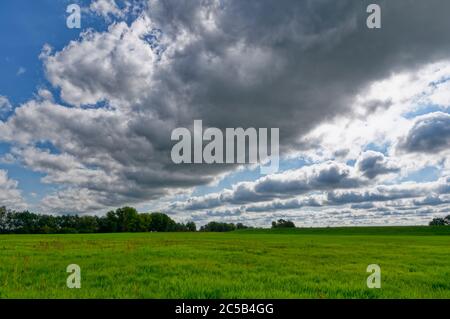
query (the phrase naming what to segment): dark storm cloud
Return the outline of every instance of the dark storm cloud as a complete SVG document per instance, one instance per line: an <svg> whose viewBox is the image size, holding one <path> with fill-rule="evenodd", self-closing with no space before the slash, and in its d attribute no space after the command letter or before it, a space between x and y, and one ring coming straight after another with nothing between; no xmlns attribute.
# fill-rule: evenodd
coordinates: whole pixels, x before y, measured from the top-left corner
<svg viewBox="0 0 450 319"><path fill-rule="evenodd" d="M176 54L170 76L188 85L192 102L193 114L200 115L210 125L220 127L252 126L257 127L282 127L282 137L289 141L313 127L319 122L348 110L353 94L373 80L389 75L392 71L416 66L420 63L448 55L442 38L450 37L439 30L445 30L450 24L442 10L449 9L450 5L444 1L430 1L426 6L418 1L381 2L383 13L383 28L379 30L368 30L365 25L366 12L363 2L347 1L269 1L223 1L217 9L213 5L214 1L204 1L204 10L211 14L215 27L212 32L205 30L199 17L199 8L196 2L180 5L178 1L155 2L156 9L153 15L169 34L187 30L201 37Z"/></svg>

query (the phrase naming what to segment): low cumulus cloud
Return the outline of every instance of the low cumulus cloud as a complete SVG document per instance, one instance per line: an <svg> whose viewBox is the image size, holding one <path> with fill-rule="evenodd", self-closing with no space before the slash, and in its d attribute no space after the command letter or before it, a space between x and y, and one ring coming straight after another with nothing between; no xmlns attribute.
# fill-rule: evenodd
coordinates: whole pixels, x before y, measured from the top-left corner
<svg viewBox="0 0 450 319"><path fill-rule="evenodd" d="M184 203L180 203L174 204L172 208L180 208L190 210L194 210L217 207L223 205L229 204L233 205L238 204L246 204L254 202L270 201L276 198L287 198L315 191L319 191L343 188L353 188L364 185L366 183L365 179L355 176L353 168L339 163L329 162L308 166L263 177L253 182L242 182L237 184L231 189L227 189L219 193L196 197L190 199Z"/></svg>
<svg viewBox="0 0 450 319"><path fill-rule="evenodd" d="M448 181L445 177L435 182L423 183L405 183L394 185L382 185L373 187L368 189L356 190L337 190L328 193L328 202L335 204L342 204L355 203L389 201L400 199L420 197L426 194L434 193L443 194L449 193L447 187Z"/></svg>
<svg viewBox="0 0 450 319"><path fill-rule="evenodd" d="M413 126L408 133L400 142L399 146L401 150L413 153L424 153L428 154L433 153L438 153L443 151L447 151L450 147L450 114L439 112L436 112L424 115L417 118Z"/></svg>
<svg viewBox="0 0 450 319"><path fill-rule="evenodd" d="M372 179L378 176L392 173L396 173L400 171L400 167L390 159L386 158L383 153L372 151L366 151L359 157L355 165L360 172L365 176Z"/></svg>
<svg viewBox="0 0 450 319"><path fill-rule="evenodd" d="M8 173L4 170L0 170L0 204L9 208L14 209L20 210L21 209L25 209L27 206L24 199L23 199L21 191L18 186L18 182L8 177Z"/></svg>

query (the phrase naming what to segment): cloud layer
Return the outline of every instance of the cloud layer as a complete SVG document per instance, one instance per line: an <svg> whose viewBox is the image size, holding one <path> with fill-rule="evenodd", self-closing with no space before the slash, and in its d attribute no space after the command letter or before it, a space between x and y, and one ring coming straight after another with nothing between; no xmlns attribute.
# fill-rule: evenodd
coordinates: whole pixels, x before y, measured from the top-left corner
<svg viewBox="0 0 450 319"><path fill-rule="evenodd" d="M416 181L411 190L404 190L404 180L414 172L431 166L439 171L439 186L444 188L449 167L447 155L450 141L449 116L444 110L450 103L445 76L450 74L449 63L450 41L448 12L450 4L440 0L412 1L411 5L390 1L381 1L383 22L382 30L367 30L365 3L348 0L297 1L215 0L181 2L177 0L140 2L95 0L88 8L94 14L105 18L110 27L104 32L88 29L58 52L46 44L40 57L48 80L48 90L41 90L39 97L15 108L15 113L0 123L1 140L12 145L9 156L28 169L45 174L41 182L58 186L57 190L42 199L40 209L55 212L92 212L126 204L147 205L168 201L173 203L163 207L184 218L227 216L265 219L263 213L304 211L305 207L326 213L324 206L347 205L343 217L363 208L384 210L374 202L416 199L405 204L413 212L415 207L446 206L446 199L439 197L445 193ZM306 160L283 172L265 177L256 176L250 181L239 181L220 191L179 201L174 198L188 196L195 188L217 182L238 168L233 165L175 165L170 161L171 131L177 127L191 127L195 119L201 119L206 127L270 127L280 128L281 155L285 158ZM424 103L425 98L442 109L408 117L404 115ZM0 97L0 111L10 105L7 99Z"/></svg>

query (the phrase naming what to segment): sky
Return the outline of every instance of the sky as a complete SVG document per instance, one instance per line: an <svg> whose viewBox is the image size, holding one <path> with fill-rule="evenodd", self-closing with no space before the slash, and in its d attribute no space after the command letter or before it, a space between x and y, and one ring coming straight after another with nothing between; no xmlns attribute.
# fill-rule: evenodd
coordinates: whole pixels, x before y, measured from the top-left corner
<svg viewBox="0 0 450 319"><path fill-rule="evenodd" d="M213 220L267 227L276 218L290 219L300 226L391 225L427 224L432 218L450 215L450 37L449 2L444 0L361 1L231 0L91 0L18 0L0 2L0 205L16 210L27 210L49 214L100 214L128 204L142 211L163 211L178 221L194 221L201 225ZM280 128L280 167L278 172L265 176L256 164L176 164L171 159L171 132L178 127L192 128L194 120L202 120L204 128ZM372 2L381 7L381 29L368 29L366 8ZM81 28L68 28L66 9L72 3L81 7Z"/></svg>

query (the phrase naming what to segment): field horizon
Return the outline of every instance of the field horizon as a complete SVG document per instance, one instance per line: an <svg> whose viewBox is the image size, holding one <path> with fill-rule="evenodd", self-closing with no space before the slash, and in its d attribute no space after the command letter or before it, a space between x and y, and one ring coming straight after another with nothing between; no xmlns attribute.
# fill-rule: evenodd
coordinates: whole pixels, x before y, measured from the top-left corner
<svg viewBox="0 0 450 319"><path fill-rule="evenodd" d="M101 234L0 235L0 298L166 298L170 299L217 298L430 298L450 298L450 292L450 236L450 227L404 226L379 227L298 228L284 230L258 229L242 230L225 233L196 232L192 233L125 233ZM70 289L65 285L68 274L65 269L71 264L78 264L81 270L81 289ZM378 264L381 269L381 289L369 289L366 284L367 277L371 274L365 271L370 264Z"/></svg>

